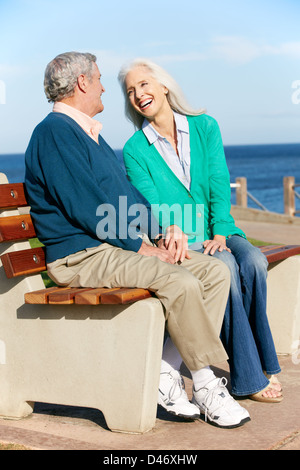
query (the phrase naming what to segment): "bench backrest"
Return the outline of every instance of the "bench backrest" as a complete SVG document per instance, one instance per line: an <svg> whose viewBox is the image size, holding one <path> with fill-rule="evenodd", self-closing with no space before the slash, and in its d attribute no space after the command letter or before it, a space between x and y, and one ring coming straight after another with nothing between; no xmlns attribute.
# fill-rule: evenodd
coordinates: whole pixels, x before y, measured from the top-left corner
<svg viewBox="0 0 300 470"><path fill-rule="evenodd" d="M33 249L22 250L4 254L1 258L6 275L9 278L38 273L46 270L44 247L31 248ZM28 240L36 237L35 229L30 214L16 215L4 217L0 217L0 242L8 242ZM10 209L14 209L28 206L26 191L24 183L15 183L11 184L0 184L0 210Z"/></svg>

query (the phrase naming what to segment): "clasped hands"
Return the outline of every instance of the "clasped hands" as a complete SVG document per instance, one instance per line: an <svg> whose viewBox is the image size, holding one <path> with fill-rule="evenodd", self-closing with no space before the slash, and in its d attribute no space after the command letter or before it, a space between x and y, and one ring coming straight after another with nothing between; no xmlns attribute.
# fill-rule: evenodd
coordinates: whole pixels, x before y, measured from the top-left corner
<svg viewBox="0 0 300 470"><path fill-rule="evenodd" d="M142 244L138 253L147 256L156 256L162 261L172 264L181 263L186 259L190 259L188 244L188 236L176 225L171 225L166 230L166 234L158 240L157 246L150 245L144 242ZM216 234L213 240L206 240L203 242L204 254L208 254L213 255L217 250L221 252L224 250L231 252L231 251L226 245L226 237Z"/></svg>

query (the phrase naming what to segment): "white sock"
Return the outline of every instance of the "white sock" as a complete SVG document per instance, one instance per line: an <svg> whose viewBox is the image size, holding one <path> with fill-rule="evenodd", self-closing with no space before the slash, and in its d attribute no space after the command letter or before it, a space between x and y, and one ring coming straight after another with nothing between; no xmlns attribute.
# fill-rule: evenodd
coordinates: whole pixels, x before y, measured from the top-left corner
<svg viewBox="0 0 300 470"><path fill-rule="evenodd" d="M180 354L170 337L168 337L164 345L163 350L161 365L161 372L168 372L173 369L179 371L182 363L182 359ZM194 388L197 392L201 388L205 387L207 383L216 378L214 373L209 366L208 366L196 371L190 371L193 379Z"/></svg>
<svg viewBox="0 0 300 470"><path fill-rule="evenodd" d="M195 391L197 391L201 388L205 387L207 383L216 378L216 377L214 373L209 366L208 366L196 371L190 371L192 376Z"/></svg>
<svg viewBox="0 0 300 470"><path fill-rule="evenodd" d="M167 372L171 370L172 369L179 371L180 367L182 363L182 359L181 356L176 347L173 343L170 337L168 337L164 345L163 350L161 366L161 372Z"/></svg>

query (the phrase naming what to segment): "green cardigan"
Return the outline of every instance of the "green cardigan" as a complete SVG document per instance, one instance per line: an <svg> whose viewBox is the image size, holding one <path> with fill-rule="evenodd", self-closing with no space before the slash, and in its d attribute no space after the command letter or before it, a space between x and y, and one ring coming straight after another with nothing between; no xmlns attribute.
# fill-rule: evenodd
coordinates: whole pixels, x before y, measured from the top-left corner
<svg viewBox="0 0 300 470"><path fill-rule="evenodd" d="M190 131L191 173L191 184L190 191L183 185L166 163L154 146L149 143L142 130L137 131L126 143L123 152L125 166L130 180L151 204L155 215L159 220L163 228L173 223L178 224L189 237L189 243L202 242L207 239L211 239L218 234L226 237L236 234L246 238L244 232L236 227L234 220L230 213L230 202L231 194L229 174L225 158L222 140L218 124L212 117L204 114L197 116L187 116Z"/></svg>

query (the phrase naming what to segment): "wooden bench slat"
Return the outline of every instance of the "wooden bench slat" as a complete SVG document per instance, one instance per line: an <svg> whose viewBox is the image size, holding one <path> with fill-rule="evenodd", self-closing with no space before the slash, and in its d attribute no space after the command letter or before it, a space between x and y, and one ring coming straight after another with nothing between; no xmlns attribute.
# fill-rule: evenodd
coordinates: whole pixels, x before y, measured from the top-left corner
<svg viewBox="0 0 300 470"><path fill-rule="evenodd" d="M101 304L125 304L148 298L152 296L151 292L149 290L140 288L124 288L105 293L101 295Z"/></svg>
<svg viewBox="0 0 300 470"><path fill-rule="evenodd" d="M24 215L13 216L7 217L0 217L0 242L8 241L23 240L37 237L36 234L31 217L28 213Z"/></svg>
<svg viewBox="0 0 300 470"><path fill-rule="evenodd" d="M82 293L80 292L91 290L91 288L65 288L63 289L59 289L58 291L54 291L49 294L48 301L49 304L72 304L74 303L75 295L78 293Z"/></svg>
<svg viewBox="0 0 300 470"><path fill-rule="evenodd" d="M258 246L259 249L263 252L264 252L264 253L274 249L282 248L283 246L287 246L285 245L267 245L265 246Z"/></svg>
<svg viewBox="0 0 300 470"><path fill-rule="evenodd" d="M15 183L11 184L0 184L0 209L12 209L14 208L28 206L28 204L26 196L25 187L24 183Z"/></svg>
<svg viewBox="0 0 300 470"><path fill-rule="evenodd" d="M266 256L269 263L276 262L284 259L288 257L300 254L300 246L298 245L287 245L275 246L270 245L272 246L262 247L260 248L261 250L265 255Z"/></svg>
<svg viewBox="0 0 300 470"><path fill-rule="evenodd" d="M53 286L55 287L51 287L39 290L26 293L24 297L25 299L25 303L28 304L40 304L40 305L44 304L48 304L49 296L50 293L55 291L56 290L60 290L64 289L63 287Z"/></svg>
<svg viewBox="0 0 300 470"><path fill-rule="evenodd" d="M35 274L46 270L45 256L44 249L40 247L32 249L15 251L7 253L1 256L1 260L7 277L11 278L23 275Z"/></svg>
<svg viewBox="0 0 300 470"><path fill-rule="evenodd" d="M108 291L119 290L119 288L95 288L90 290L82 292L76 293L75 298L75 302L76 304L85 305L99 305L101 302L101 295L107 293Z"/></svg>

